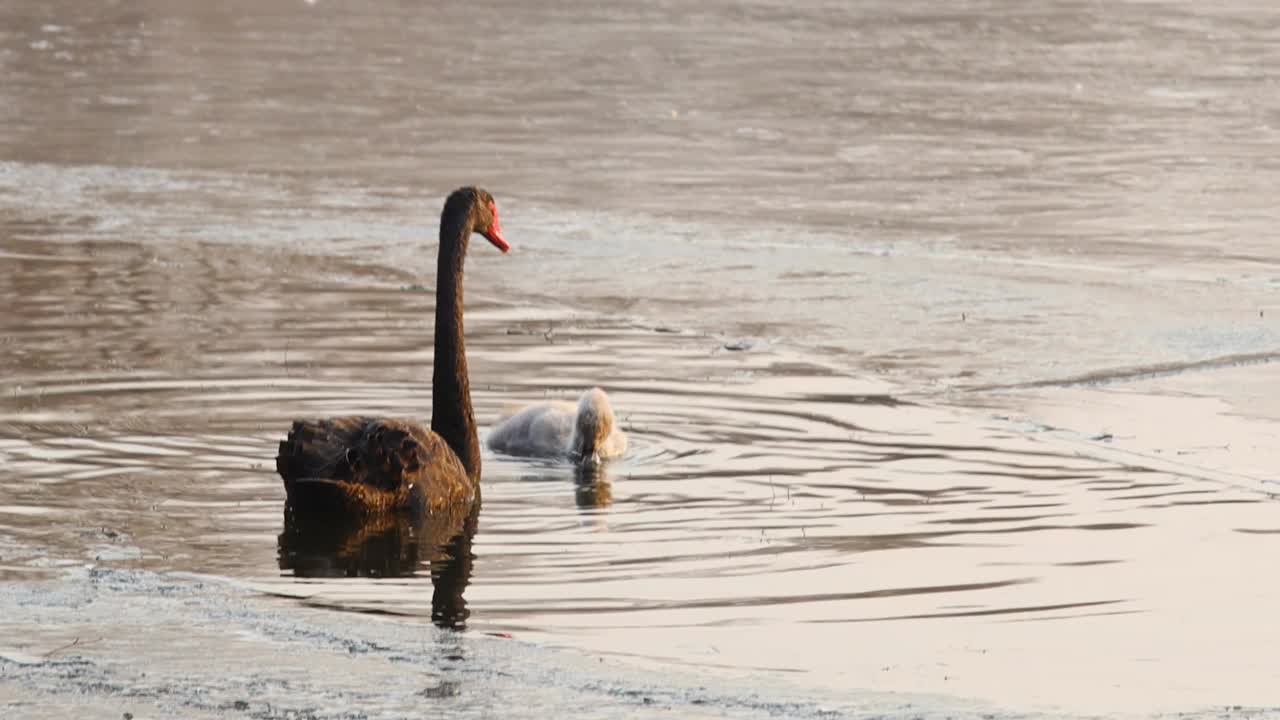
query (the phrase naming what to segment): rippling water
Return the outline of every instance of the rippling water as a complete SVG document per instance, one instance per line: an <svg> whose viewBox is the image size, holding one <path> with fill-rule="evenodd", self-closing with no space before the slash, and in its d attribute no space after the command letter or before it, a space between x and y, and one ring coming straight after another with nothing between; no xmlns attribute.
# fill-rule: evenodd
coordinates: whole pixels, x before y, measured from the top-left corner
<svg viewBox="0 0 1280 720"><path fill-rule="evenodd" d="M381 4L376 12L321 1L183 8L146 4L0 6L0 302L0 533L38 551L0 556L5 579L47 577L57 557L222 575L318 606L401 615L636 658L747 673L778 671L815 686L952 693L1009 703L1109 709L1277 702L1274 560L1280 528L1269 470L1277 415L1264 394L1280 339L1268 314L1280 279L1273 240L1275 22L1244 2L1212 10L1173 3L963 3L943 12L927 3L630 5ZM487 426L506 405L606 386L633 442L627 457L588 477L562 465L486 455L482 512L436 527L298 528L285 522L274 448L293 417L357 412L424 417L430 405L433 222L441 190L478 177L499 197L514 255L473 247L467 278L468 349L478 417ZM1139 380L1196 374L1209 378L1154 398ZM1183 414L1220 394L1224 407Z"/></svg>
<svg viewBox="0 0 1280 720"><path fill-rule="evenodd" d="M1258 493L1088 457L1073 446L1001 423L899 399L882 383L851 377L784 351L728 351L716 337L478 299L468 304L469 349L479 416L487 424L508 402L566 395L595 380L607 383L634 445L628 457L585 479L566 466L487 456L484 503L472 547L434 547L450 536L391 526L299 537L282 525L282 491L271 467L275 444L293 416L353 412L422 415L429 402L427 325L433 296L386 270L373 271L331 259L288 258L288 266L307 279L278 281L281 258L209 245L174 249L12 241L18 271L2 281L15 306L3 330L23 365L11 369L3 403L4 533L68 554L85 547L99 560L245 577L262 589L326 606L385 611L662 660L735 667L810 671L866 686L908 690L928 681L929 666L966 663L969 653L1007 651L990 675L973 673L966 691L1011 671L1013 620L1036 620L1041 646L1079 652L1121 628L1159 629L1213 594L1177 578L1208 544L1230 557L1275 537L1275 506ZM1092 662L1130 674L1136 657ZM873 639L882 646L856 659L845 653ZM31 575L33 569L20 561L6 567L11 576ZM471 265L504 262L477 250ZM877 681L896 662L907 666Z"/></svg>

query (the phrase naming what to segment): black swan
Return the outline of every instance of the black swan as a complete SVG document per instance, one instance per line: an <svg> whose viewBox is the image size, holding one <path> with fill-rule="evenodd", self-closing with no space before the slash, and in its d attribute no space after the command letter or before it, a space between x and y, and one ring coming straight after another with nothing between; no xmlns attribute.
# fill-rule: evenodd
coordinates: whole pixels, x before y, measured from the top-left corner
<svg viewBox="0 0 1280 720"><path fill-rule="evenodd" d="M441 218L437 276L431 429L413 421L355 416L295 421L285 440L280 443L276 468L283 479L289 507L300 512L323 511L355 516L389 511L432 512L475 501L478 496L481 459L470 394L463 333L463 267L470 236L478 232L504 253L510 248L502 234L493 197L483 189L468 187L454 191L446 200Z"/></svg>
<svg viewBox="0 0 1280 720"><path fill-rule="evenodd" d="M599 388L592 388L581 395L577 404L561 401L543 402L527 406L504 420L492 429L488 437L488 445L493 450L513 455L544 457L565 457L582 463L591 464L622 455L627 449L627 437L617 424L607 394Z"/></svg>

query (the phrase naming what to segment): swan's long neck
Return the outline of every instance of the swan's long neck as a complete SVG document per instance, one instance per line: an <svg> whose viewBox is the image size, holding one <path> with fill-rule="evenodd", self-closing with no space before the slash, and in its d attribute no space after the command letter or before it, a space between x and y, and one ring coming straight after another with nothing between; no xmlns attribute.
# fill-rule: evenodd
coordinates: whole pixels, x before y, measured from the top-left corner
<svg viewBox="0 0 1280 720"><path fill-rule="evenodd" d="M469 237L473 230L470 207L459 207L453 202L447 202L441 221L437 276L432 402L432 430L442 437L459 458L473 482L479 479L480 472L480 451L470 394L463 328L463 268Z"/></svg>

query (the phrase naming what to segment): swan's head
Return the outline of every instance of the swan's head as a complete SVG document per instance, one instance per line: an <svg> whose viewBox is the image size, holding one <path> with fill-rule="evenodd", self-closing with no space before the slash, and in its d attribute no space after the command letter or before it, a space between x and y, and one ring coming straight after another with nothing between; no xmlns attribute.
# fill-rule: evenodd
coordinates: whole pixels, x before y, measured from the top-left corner
<svg viewBox="0 0 1280 720"><path fill-rule="evenodd" d="M578 460L584 463L597 464L601 459L601 452L614 428L615 418L606 393L597 387L583 393L578 404L570 453Z"/></svg>
<svg viewBox="0 0 1280 720"><path fill-rule="evenodd" d="M451 210L465 212L470 221L472 230L487 239L504 254L510 250L510 246L503 236L495 201L490 193L478 187L464 187L453 192L446 201L445 215L449 215Z"/></svg>

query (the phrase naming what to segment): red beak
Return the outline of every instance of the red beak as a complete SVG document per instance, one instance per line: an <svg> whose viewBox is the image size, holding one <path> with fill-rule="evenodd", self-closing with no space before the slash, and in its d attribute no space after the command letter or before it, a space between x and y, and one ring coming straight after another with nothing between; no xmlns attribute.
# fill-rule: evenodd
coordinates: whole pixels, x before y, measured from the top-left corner
<svg viewBox="0 0 1280 720"><path fill-rule="evenodd" d="M494 205L490 203L490 208L492 219L492 224L488 231L481 231L481 234L485 237L497 248L503 253L510 251L510 246L503 236L501 230L497 211Z"/></svg>
<svg viewBox="0 0 1280 720"><path fill-rule="evenodd" d="M494 246L504 253L510 251L510 245L503 237L500 230L496 225L488 232L482 233Z"/></svg>

